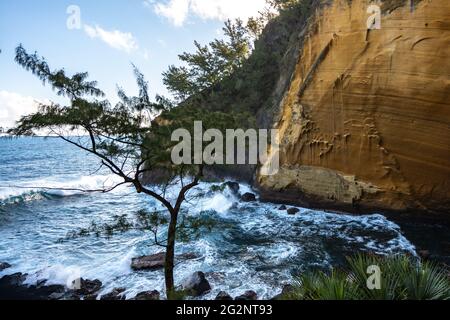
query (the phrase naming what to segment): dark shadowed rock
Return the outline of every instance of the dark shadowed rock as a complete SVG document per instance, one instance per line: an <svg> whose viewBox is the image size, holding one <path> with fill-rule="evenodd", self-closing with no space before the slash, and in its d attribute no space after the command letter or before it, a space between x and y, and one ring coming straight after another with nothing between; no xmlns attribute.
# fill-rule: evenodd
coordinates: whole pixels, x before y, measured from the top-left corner
<svg viewBox="0 0 450 320"><path fill-rule="evenodd" d="M66 295L66 287L59 285L54 285L46 286L45 281L41 281L36 285L24 285L27 275L21 273L17 273L12 275L6 276L0 279L0 299L15 300L62 300Z"/></svg>
<svg viewBox="0 0 450 320"><path fill-rule="evenodd" d="M418 250L418 255L419 255L421 259L426 260L428 260L430 257L431 256L430 251L426 250L420 250L419 252Z"/></svg>
<svg viewBox="0 0 450 320"><path fill-rule="evenodd" d="M224 186L228 187L233 194L235 195L239 195L240 187L239 183L235 182L227 181L229 182L224 183Z"/></svg>
<svg viewBox="0 0 450 320"><path fill-rule="evenodd" d="M301 211L297 208L289 208L287 211L288 214L291 215L295 215Z"/></svg>
<svg viewBox="0 0 450 320"><path fill-rule="evenodd" d="M222 291L216 296L215 300L218 301L232 301L233 299L229 294L223 291Z"/></svg>
<svg viewBox="0 0 450 320"><path fill-rule="evenodd" d="M139 293L133 300L144 301L153 301L160 300L160 294L159 292L155 290L156 291L148 291Z"/></svg>
<svg viewBox="0 0 450 320"><path fill-rule="evenodd" d="M236 301L256 301L258 298L258 296L256 292L252 291L247 291L242 295L235 298Z"/></svg>
<svg viewBox="0 0 450 320"><path fill-rule="evenodd" d="M8 263L0 263L0 271L2 271L11 267L12 266Z"/></svg>
<svg viewBox="0 0 450 320"><path fill-rule="evenodd" d="M66 292L53 292L55 293L51 293L48 297L48 300L63 300L65 299L67 295Z"/></svg>
<svg viewBox="0 0 450 320"><path fill-rule="evenodd" d="M278 210L281 211L286 211L287 209L288 208L284 205L280 206Z"/></svg>
<svg viewBox="0 0 450 320"><path fill-rule="evenodd" d="M107 294L102 296L100 300L106 301L110 301L125 300L126 298L126 297L123 293L127 290L124 288L115 288L113 291Z"/></svg>
<svg viewBox="0 0 450 320"><path fill-rule="evenodd" d="M1 280L0 278L0 283L5 285L6 286L21 286L26 279L27 275L25 274L19 273L15 273L15 274L4 276Z"/></svg>
<svg viewBox="0 0 450 320"><path fill-rule="evenodd" d="M256 196L254 194L250 193L245 193L243 196L242 194L241 201L246 202L255 202L256 200Z"/></svg>
<svg viewBox="0 0 450 320"><path fill-rule="evenodd" d="M82 278L75 280L71 283L74 285L76 294L86 296L91 296L98 292L101 288L103 283L99 280L86 280Z"/></svg>
<svg viewBox="0 0 450 320"><path fill-rule="evenodd" d="M183 282L182 286L183 290L185 290L188 295L196 297L201 296L211 290L211 287L203 272L196 272L186 279Z"/></svg>

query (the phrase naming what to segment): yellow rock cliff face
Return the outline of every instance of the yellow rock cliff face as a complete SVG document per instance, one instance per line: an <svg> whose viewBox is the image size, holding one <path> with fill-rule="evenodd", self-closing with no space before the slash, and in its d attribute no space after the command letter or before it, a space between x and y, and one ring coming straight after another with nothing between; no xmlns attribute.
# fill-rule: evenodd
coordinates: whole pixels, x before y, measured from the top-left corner
<svg viewBox="0 0 450 320"><path fill-rule="evenodd" d="M317 11L304 42L289 89L281 103L275 125L280 131L281 155L281 168L277 176L258 176L263 198L268 200L281 199L295 203L347 209L362 209L411 210L446 212L450 209L450 0L380 1L382 12L380 30L367 30L368 6L377 2L365 0L336 0Z"/></svg>

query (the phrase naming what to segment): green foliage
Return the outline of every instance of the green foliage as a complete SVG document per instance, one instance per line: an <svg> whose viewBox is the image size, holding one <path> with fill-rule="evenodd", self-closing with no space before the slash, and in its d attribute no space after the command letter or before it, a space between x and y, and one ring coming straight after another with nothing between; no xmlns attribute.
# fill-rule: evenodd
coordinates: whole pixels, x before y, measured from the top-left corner
<svg viewBox="0 0 450 320"><path fill-rule="evenodd" d="M348 280L348 275L344 272L336 270L333 270L330 275L322 272L312 273L306 274L301 276L295 285L293 292L283 297L283 299L290 300L350 300L358 293L358 287L354 285L354 283Z"/></svg>
<svg viewBox="0 0 450 320"><path fill-rule="evenodd" d="M234 23L229 20L225 23L223 30L227 40L215 40L204 46L195 41L196 53L190 53L185 52L178 57L186 66L177 67L172 65L167 72L163 73L163 81L167 88L172 93L180 100L184 100L193 95L213 87L223 79L229 76L242 66L244 60L247 58L250 51L250 41L245 27L242 21L238 19Z"/></svg>
<svg viewBox="0 0 450 320"><path fill-rule="evenodd" d="M370 255L359 255L348 259L348 267L343 270L334 270L329 274L322 272L310 272L300 276L295 285L293 291L282 298L292 300L446 300L450 299L450 284L449 271L431 262L420 263L413 258L404 256L382 257ZM378 266L381 271L381 290L370 290L367 285L368 274L367 270L369 266Z"/></svg>
<svg viewBox="0 0 450 320"><path fill-rule="evenodd" d="M213 192L222 192L226 189L226 185L224 184L220 185L213 185L210 187L210 191Z"/></svg>
<svg viewBox="0 0 450 320"><path fill-rule="evenodd" d="M28 71L30 71L34 74L44 83L50 83L55 91L56 90L58 95L66 96L74 99L86 95L90 96L103 97L104 93L96 87L98 82L92 81L87 81L88 76L88 72L77 73L70 77L66 76L64 69L53 71L51 71L45 59L38 56L37 53L32 54L28 54L21 44L16 50L16 55L15 59L17 63L21 65Z"/></svg>
<svg viewBox="0 0 450 320"><path fill-rule="evenodd" d="M173 289L167 293L168 300L175 301L184 301L189 296L189 292L188 292L184 290L177 289Z"/></svg>
<svg viewBox="0 0 450 320"><path fill-rule="evenodd" d="M183 216L179 224L177 229L178 231L177 235L177 239L182 242L188 242L193 240L197 240L202 234L209 233L216 227L217 223L215 219L208 215L201 214L200 216Z"/></svg>
<svg viewBox="0 0 450 320"><path fill-rule="evenodd" d="M100 224L93 221L89 227L69 232L64 239L60 239L60 242L91 236L111 238L116 234L125 233L134 230L144 232L150 232L154 235L155 245L165 246L159 242L160 231L164 231L163 227L167 227L169 221L164 212L156 211L138 210L133 218L126 215L114 216L110 222ZM202 214L198 216L183 216L179 222L177 228L177 239L182 242L187 242L198 239L202 234L209 233L217 226L217 221L207 214Z"/></svg>

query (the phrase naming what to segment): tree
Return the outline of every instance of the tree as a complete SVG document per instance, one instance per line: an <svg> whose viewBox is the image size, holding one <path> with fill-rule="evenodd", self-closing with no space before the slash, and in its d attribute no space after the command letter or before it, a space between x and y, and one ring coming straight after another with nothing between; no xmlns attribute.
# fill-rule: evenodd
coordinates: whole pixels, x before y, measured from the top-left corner
<svg viewBox="0 0 450 320"><path fill-rule="evenodd" d="M149 99L148 84L137 68L133 66L140 94L134 97L127 96L119 87L118 94L121 101L113 107L107 99L99 100L105 96L94 81L88 81L88 73L78 73L69 77L63 69L52 71L44 58L40 57L36 53L30 54L20 45L16 50L16 62L39 78L44 84L48 83L60 95L68 98L70 102L68 106L52 103L41 105L36 113L22 117L9 133L16 136L33 135L37 132L45 129L70 144L96 157L104 168L121 178L121 182L95 192L109 192L122 185L130 185L139 193L145 194L161 203L167 210L169 218L167 240L163 245L166 249L165 270L165 282L168 298L172 297L175 292L174 279L174 262L177 228L182 205L190 191L199 184L203 171L202 165L182 166L173 166L170 159L170 151L173 146L170 135L174 128L190 128L192 117L179 116L162 125L155 121L151 121L151 117L165 113L170 114L171 105L166 99L157 96L155 103ZM145 173L159 169L165 170L168 174L162 188L153 189L145 185L143 178ZM165 190L171 184L179 187L178 195L172 201L165 196ZM150 217L151 221L155 222L154 217ZM155 242L159 244L155 234Z"/></svg>
<svg viewBox="0 0 450 320"><path fill-rule="evenodd" d="M196 53L184 53L179 55L179 59L187 65L185 66L177 67L173 65L163 74L163 82L171 93L173 93L178 100L184 100L191 96L199 93L206 89L212 88L216 85L223 79L229 76L239 69L250 54L251 48L250 38L242 20L238 19L234 22L228 20L223 29L226 40L215 40L204 46L196 41L194 43L196 49Z"/></svg>

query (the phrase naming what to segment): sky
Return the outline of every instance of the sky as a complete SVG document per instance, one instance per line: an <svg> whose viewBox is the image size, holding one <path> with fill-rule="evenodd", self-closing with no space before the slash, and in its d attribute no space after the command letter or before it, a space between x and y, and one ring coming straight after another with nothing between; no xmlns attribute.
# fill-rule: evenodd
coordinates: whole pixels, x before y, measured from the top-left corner
<svg viewBox="0 0 450 320"><path fill-rule="evenodd" d="M89 71L90 79L98 81L100 87L112 102L117 101L116 94L117 85L121 86L130 94L136 94L136 87L131 66L133 62L145 75L150 84L151 94L169 95L162 82L162 74L170 65L179 63L178 53L194 51L194 39L204 44L223 35L221 28L225 20L239 18L246 19L264 8L265 0L75 0L0 0L0 84L0 127L11 127L21 116L34 112L38 101L43 102L53 101L60 103L67 103L66 99L56 96L49 86L45 86L33 75L14 62L15 48L21 43L28 52L37 52L46 59L52 69L64 68L69 73Z"/></svg>

